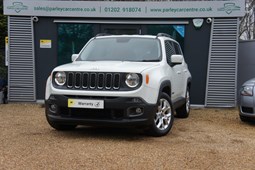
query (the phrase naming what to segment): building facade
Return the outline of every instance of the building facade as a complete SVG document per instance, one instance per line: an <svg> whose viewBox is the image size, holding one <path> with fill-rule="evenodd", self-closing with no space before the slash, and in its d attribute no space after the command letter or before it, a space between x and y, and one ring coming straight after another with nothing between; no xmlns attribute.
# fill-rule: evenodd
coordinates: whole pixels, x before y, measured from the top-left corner
<svg viewBox="0 0 255 170"><path fill-rule="evenodd" d="M185 59L188 64L192 75L191 102L194 105L201 105L209 107L232 107L236 105L237 82L238 38L239 18L244 15L244 1L240 0L230 1L213 1L149 2L133 2L127 1L123 2L109 1L56 1L8 0L4 0L4 14L8 16L9 57L8 70L8 100L11 102L18 102L22 101L31 102L40 101L44 99L45 83L53 68L59 65L71 62L71 55L78 52L85 44L89 39L99 33L122 34L150 34L155 35L160 32L169 34L180 43L183 49Z"/></svg>

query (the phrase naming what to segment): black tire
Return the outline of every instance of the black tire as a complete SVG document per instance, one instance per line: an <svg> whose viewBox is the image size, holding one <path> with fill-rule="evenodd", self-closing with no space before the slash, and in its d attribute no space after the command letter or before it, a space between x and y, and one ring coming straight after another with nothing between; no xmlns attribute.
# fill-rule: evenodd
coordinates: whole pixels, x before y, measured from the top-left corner
<svg viewBox="0 0 255 170"><path fill-rule="evenodd" d="M51 127L59 131L68 131L73 130L78 126L76 125L68 125L55 122L51 121L48 117L46 113L46 117L47 121Z"/></svg>
<svg viewBox="0 0 255 170"><path fill-rule="evenodd" d="M185 118L189 117L190 109L190 90L188 86L187 88L185 98L185 102L181 107L176 109L176 117L181 118Z"/></svg>
<svg viewBox="0 0 255 170"><path fill-rule="evenodd" d="M158 100L158 109L154 116L155 116L154 120L152 124L149 128L147 132L149 133L149 135L157 137L163 136L167 134L169 134L168 133L172 127L174 120L174 114L171 100L169 96L165 93L161 93ZM162 109L165 107L166 107L166 109Z"/></svg>

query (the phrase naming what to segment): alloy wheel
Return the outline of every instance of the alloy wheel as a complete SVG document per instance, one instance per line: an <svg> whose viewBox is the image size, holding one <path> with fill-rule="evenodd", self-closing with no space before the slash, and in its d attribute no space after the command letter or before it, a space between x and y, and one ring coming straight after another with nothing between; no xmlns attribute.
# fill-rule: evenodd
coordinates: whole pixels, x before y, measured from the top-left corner
<svg viewBox="0 0 255 170"><path fill-rule="evenodd" d="M171 106L169 102L165 99L160 99L160 101L158 107L158 112L157 112L154 120L155 122L156 127L160 130L164 130L167 129L170 124L172 117Z"/></svg>

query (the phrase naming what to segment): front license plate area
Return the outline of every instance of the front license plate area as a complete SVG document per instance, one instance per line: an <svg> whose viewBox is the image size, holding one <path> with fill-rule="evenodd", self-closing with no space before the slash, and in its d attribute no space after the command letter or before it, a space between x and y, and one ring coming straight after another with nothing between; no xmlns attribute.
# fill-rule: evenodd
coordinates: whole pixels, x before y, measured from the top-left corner
<svg viewBox="0 0 255 170"><path fill-rule="evenodd" d="M104 101L102 100L93 100L77 99L68 99L68 108L82 108L97 109L104 109Z"/></svg>

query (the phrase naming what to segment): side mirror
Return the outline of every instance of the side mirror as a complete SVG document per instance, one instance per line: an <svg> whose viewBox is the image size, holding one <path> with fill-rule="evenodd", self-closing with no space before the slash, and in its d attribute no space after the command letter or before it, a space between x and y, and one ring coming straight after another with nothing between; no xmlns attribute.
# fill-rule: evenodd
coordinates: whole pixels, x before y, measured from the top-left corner
<svg viewBox="0 0 255 170"><path fill-rule="evenodd" d="M171 56L171 63L175 65L176 64L182 64L183 60L184 60L183 55L175 55L175 54Z"/></svg>
<svg viewBox="0 0 255 170"><path fill-rule="evenodd" d="M75 60L78 56L78 54L73 54L71 57L72 62L75 61Z"/></svg>

